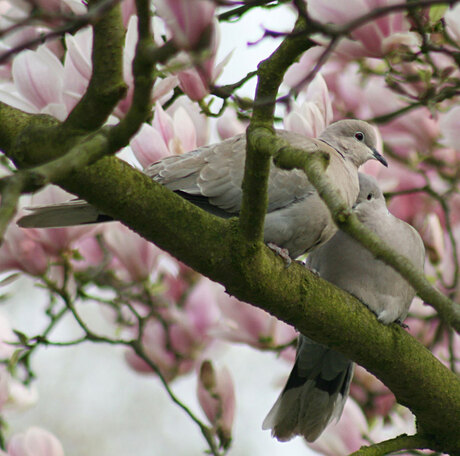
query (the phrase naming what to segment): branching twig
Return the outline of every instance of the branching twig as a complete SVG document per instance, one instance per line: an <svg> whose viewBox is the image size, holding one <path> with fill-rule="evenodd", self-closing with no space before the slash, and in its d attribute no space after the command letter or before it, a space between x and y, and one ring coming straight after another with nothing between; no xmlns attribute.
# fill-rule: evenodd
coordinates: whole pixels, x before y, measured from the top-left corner
<svg viewBox="0 0 460 456"><path fill-rule="evenodd" d="M129 340L123 339L113 339L109 337L96 334L85 322L78 312L70 295L66 289L58 286L54 282L44 278L47 287L64 301L67 310L71 313L83 332L83 336L72 341L62 342L51 342L47 340L46 335L35 338L38 344L58 346L67 346L80 344L88 341L113 345L119 345L128 347L132 349L152 370L157 375L171 400L181 408L192 420L200 429L209 446L211 454L215 456L222 456L217 446L213 430L204 424L192 411L192 410L179 399L172 390L168 382L158 367L149 357L145 351L142 343L143 333L141 325L137 338Z"/></svg>
<svg viewBox="0 0 460 456"><path fill-rule="evenodd" d="M56 28L44 34L25 41L11 49L0 54L0 64L2 64L8 60L13 56L26 49L45 42L51 39L62 36L66 33L73 33L90 24L94 24L96 22L110 9L115 5L121 1L119 0L102 0L87 13L82 15L73 16L74 20L72 22Z"/></svg>

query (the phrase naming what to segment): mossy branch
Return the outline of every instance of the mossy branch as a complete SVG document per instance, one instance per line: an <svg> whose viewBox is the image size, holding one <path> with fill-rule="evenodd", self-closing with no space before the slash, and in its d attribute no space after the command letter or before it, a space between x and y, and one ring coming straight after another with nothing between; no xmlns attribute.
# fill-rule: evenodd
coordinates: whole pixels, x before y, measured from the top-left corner
<svg viewBox="0 0 460 456"><path fill-rule="evenodd" d="M69 115L63 125L67 128L86 131L93 131L99 128L104 124L116 105L124 96L127 88L123 77L123 53L125 30L122 22L121 9L120 5L116 5L102 17L93 27L92 74L88 87L85 94ZM88 6L97 5L98 2L93 0Z"/></svg>
<svg viewBox="0 0 460 456"><path fill-rule="evenodd" d="M111 157L105 157L93 164L56 177L55 182L119 220L204 275L225 285L228 292L267 311L298 328L301 332L340 351L365 367L380 378L395 394L399 402L409 407L416 415L419 428L429 437L435 439L444 452L460 453L460 437L457 432L460 419L460 382L456 375L444 366L425 348L397 325L384 326L357 300L345 292L315 276L298 264L293 264L287 271L282 261L260 243L260 248L255 248L251 239L259 240L259 236L247 236L248 232L241 229L238 219L222 220L193 206L118 159ZM25 167L55 159L62 150L79 151L78 139L95 154L101 145L97 145L98 134L91 138L73 136L73 144L68 140L65 148L55 144L49 150L43 146L36 151L37 144L46 143L46 132L53 131L54 125L48 118L38 116L33 121L25 115L17 112L18 127L5 120L14 133L2 125L3 116L12 113L0 105L0 127L8 136L0 139L8 156ZM257 115L261 122L248 133L248 141L255 154L261 152L266 163L275 152L280 164L287 156L288 148L273 136L269 111ZM315 157L307 167L308 178L314 183L316 172L321 178L326 163L324 156ZM249 171L246 198L260 184L256 175ZM260 204L266 194L262 188L255 200L254 207L265 210ZM320 194L327 197L330 184L326 183L324 188L317 182ZM250 224L250 205L246 204L246 224ZM348 209L339 213L345 221L348 216ZM275 149L270 151L265 135ZM267 182L266 167L261 176Z"/></svg>
<svg viewBox="0 0 460 456"><path fill-rule="evenodd" d="M138 17L138 39L135 56L133 64L134 91L130 108L125 117L112 129L111 136L111 141L113 149L118 149L126 145L129 140L138 130L143 122L147 121L151 113L151 93L154 82L153 73L154 66L157 62L149 56L149 52L154 46L153 38L150 27L150 2L147 0L136 0L137 13ZM165 45L166 49L171 53L175 52L175 49L171 50Z"/></svg>
<svg viewBox="0 0 460 456"><path fill-rule="evenodd" d="M365 447L362 447L357 451L349 455L352 456L383 456L404 450L423 449L427 449L436 450L436 445L431 441L417 434L411 436L403 434L394 438Z"/></svg>

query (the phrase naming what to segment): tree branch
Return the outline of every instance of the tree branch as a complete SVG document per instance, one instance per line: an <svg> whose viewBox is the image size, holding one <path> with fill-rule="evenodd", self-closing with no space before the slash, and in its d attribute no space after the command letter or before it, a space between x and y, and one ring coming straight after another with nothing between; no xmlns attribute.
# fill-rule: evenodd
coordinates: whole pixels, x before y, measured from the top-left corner
<svg viewBox="0 0 460 456"><path fill-rule="evenodd" d="M119 124L112 128L111 135L112 147L116 150L126 145L130 139L138 130L151 114L151 93L154 81L153 74L154 67L157 62L150 54L152 48L163 51L166 50L168 56L177 49L168 43L159 48L155 47L150 27L150 2L147 0L136 0L136 4L138 17L138 40L133 66L134 88L133 97L129 111ZM164 56L160 53L158 53L156 58Z"/></svg>
<svg viewBox="0 0 460 456"><path fill-rule="evenodd" d="M69 115L63 125L67 128L88 131L93 131L99 128L104 124L114 108L126 92L126 86L123 76L123 53L125 30L123 25L120 6L116 4L112 9L106 12L93 28L92 69L92 75L85 94ZM93 1L90 5L96 3L95 8L102 2Z"/></svg>
<svg viewBox="0 0 460 456"><path fill-rule="evenodd" d="M350 456L382 456L403 450L420 449L438 449L434 442L423 437L417 434L410 436L403 434L397 437L366 447L362 447L357 451L351 454Z"/></svg>
<svg viewBox="0 0 460 456"><path fill-rule="evenodd" d="M24 50L43 43L57 37L63 36L66 33L74 33L89 24L94 24L111 8L121 1L119 0L102 0L86 14L82 15L73 15L67 19L69 19L67 23L50 31L28 40L23 41L20 45L16 46L9 50L0 54L0 64L3 64L13 56L23 51Z"/></svg>

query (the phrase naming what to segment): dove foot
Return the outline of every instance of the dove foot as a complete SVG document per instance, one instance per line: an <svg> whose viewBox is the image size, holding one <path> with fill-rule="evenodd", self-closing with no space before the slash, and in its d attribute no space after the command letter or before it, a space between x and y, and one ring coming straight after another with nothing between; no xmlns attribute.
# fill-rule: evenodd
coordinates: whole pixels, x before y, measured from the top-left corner
<svg viewBox="0 0 460 456"><path fill-rule="evenodd" d="M314 268L309 266L309 265L306 264L305 267L313 274L317 277L321 277L320 272Z"/></svg>
<svg viewBox="0 0 460 456"><path fill-rule="evenodd" d="M288 249L284 248L282 248L273 243L270 242L266 244L273 252L282 258L285 264L286 269L287 268L291 265L292 261L291 257L290 257Z"/></svg>
<svg viewBox="0 0 460 456"><path fill-rule="evenodd" d="M394 322L404 329L408 329L410 328L409 325L406 324L401 321L402 320L399 320L399 319Z"/></svg>

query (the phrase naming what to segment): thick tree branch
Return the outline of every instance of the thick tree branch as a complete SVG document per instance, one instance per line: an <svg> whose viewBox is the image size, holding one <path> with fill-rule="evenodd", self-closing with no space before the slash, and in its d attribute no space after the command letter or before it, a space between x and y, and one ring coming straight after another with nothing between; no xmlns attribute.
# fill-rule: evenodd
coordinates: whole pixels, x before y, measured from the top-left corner
<svg viewBox="0 0 460 456"><path fill-rule="evenodd" d="M238 219L223 220L206 213L190 204L116 158L106 157L93 164L57 177L54 181L97 207L107 214L113 216L203 274L225 285L228 291L240 299L254 304L296 327L303 333L338 350L358 362L380 378L395 394L399 402L409 407L416 414L419 430L437 442L444 452L460 453L458 426L460 419L460 381L426 349L397 325L383 326L359 301L296 264L286 270L284 263L266 248L254 248L254 242L260 241L264 217L269 157L276 154L282 157L283 143L273 139L272 122L274 103L281 75L273 84L261 74L259 92L266 97L256 108L255 119L248 136L251 154L260 154L264 168L259 175L257 169L258 160L248 161L248 176L245 180L245 220L240 227ZM78 154L80 138L74 136L58 145L49 143L48 136L54 125L48 118L35 116L33 122L25 115L18 113L18 126L5 117L10 111L0 105L0 129L5 132L5 139L0 134L0 145L9 157L23 167L52 160L71 148ZM315 155L306 171L314 184L314 172L321 176L325 161ZM342 224L350 215L348 209L339 212L338 220ZM86 138L84 143L95 154L99 146ZM256 194L253 207L248 197L255 188ZM294 47L291 54L286 54L285 64L293 60ZM283 72L287 67L281 65L272 69ZM251 218L251 206L257 210L255 218ZM256 220L256 229L249 228L252 220ZM13 128L2 127L3 120ZM266 137L271 147L265 145ZM321 195L328 194L320 188Z"/></svg>
<svg viewBox="0 0 460 456"><path fill-rule="evenodd" d="M460 420L460 382L456 376L439 362L427 349L396 325L385 327L356 299L325 281L316 277L296 263L286 270L282 261L266 248L254 251L241 235L236 219L222 220L193 206L118 159L106 157L91 166L78 170L59 182L62 187L95 205L106 213L117 218L142 235L208 277L223 284L229 292L240 299L258 306L296 327L301 332L344 353L379 377L395 394L399 402L409 407L417 417L418 426L429 436L434 436L444 450L460 449L460 438L457 425ZM8 154L14 160L14 154Z"/></svg>

